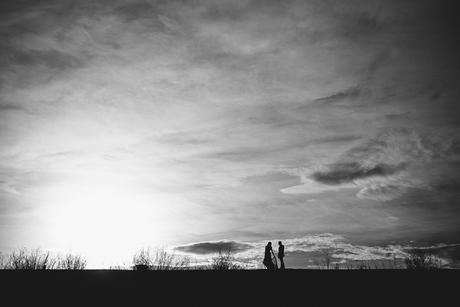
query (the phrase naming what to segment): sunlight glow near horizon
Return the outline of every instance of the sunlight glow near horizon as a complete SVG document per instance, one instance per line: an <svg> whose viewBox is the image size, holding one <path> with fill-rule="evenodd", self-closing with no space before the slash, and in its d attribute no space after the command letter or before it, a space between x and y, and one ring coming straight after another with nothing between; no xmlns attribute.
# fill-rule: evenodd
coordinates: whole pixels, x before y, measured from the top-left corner
<svg viewBox="0 0 460 307"><path fill-rule="evenodd" d="M115 180L113 175L93 174L91 177L81 177L66 181L43 190L42 198L46 205L41 213L45 226L45 230L53 243L53 248L64 251L70 249L83 254L90 259L111 263L132 257L133 252L144 246L154 246L161 245L174 239L171 233L172 228L180 232L182 223L176 219L173 211L182 206L180 198L152 191L144 191L121 180Z"/></svg>

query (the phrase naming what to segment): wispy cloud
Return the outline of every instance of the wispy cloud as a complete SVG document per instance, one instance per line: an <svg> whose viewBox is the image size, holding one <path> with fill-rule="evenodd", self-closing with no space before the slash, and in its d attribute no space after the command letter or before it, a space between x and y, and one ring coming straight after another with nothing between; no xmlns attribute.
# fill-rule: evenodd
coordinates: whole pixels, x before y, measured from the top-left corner
<svg viewBox="0 0 460 307"><path fill-rule="evenodd" d="M351 88L345 90L328 96L315 99L316 102L323 103L334 103L342 101L346 99L354 99L360 96L361 91L359 88L355 87L351 87Z"/></svg>
<svg viewBox="0 0 460 307"><path fill-rule="evenodd" d="M434 177L421 178L413 173L424 163L436 163L436 161L455 161L459 157L452 151L457 141L455 135L447 135L443 138L436 134L427 134L423 135L411 130L389 129L380 133L373 139L368 140L357 146L353 147L342 154L333 163L319 166L320 170L313 171L309 174L305 174L304 182L302 186L287 188L282 191L286 193L312 193L331 190L329 186L333 186L332 190L354 187L360 189L356 197L380 200L391 200L402 195L410 188L432 190Z"/></svg>

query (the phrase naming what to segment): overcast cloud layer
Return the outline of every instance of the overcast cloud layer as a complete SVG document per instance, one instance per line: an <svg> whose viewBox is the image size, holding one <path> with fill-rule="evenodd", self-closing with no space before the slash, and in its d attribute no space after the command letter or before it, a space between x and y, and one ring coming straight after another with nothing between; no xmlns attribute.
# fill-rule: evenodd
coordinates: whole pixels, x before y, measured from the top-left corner
<svg viewBox="0 0 460 307"><path fill-rule="evenodd" d="M0 10L0 250L37 245L55 249L71 248L94 254L94 258L125 252L142 244L166 245L215 240L248 241L275 237L289 239L322 232L343 234L358 245L416 240L430 244L459 242L460 152L459 102L460 46L455 1L249 1L57 1L37 1L1 1Z"/></svg>

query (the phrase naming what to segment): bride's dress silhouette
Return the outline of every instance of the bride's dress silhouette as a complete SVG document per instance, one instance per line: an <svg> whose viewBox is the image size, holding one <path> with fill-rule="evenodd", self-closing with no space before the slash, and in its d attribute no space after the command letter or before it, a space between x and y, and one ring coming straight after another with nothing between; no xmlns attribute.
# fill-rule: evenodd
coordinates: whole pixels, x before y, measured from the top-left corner
<svg viewBox="0 0 460 307"><path fill-rule="evenodd" d="M274 252L273 253L271 242L267 242L269 243L265 246L265 252L264 256L263 263L268 270L272 270L277 268L277 261Z"/></svg>

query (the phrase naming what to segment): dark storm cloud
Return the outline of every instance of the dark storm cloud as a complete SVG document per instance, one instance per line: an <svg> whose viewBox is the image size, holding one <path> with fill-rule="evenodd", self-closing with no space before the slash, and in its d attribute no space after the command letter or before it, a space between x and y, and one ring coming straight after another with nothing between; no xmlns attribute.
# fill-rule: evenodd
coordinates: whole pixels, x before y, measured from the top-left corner
<svg viewBox="0 0 460 307"><path fill-rule="evenodd" d="M328 170L326 171L316 172L311 175L312 178L317 181L326 184L339 184L353 181L357 179L362 179L374 176L382 176L391 175L405 168L405 164L401 164L393 166L392 165L382 164L373 165L372 167L366 167L362 165L358 162L350 162L346 163L336 163L328 166Z"/></svg>
<svg viewBox="0 0 460 307"><path fill-rule="evenodd" d="M189 253L198 254L211 254L221 252L227 252L227 251L236 253L245 251L251 249L252 245L244 243L233 241L219 241L217 242L204 242L181 246L175 247L176 250Z"/></svg>

